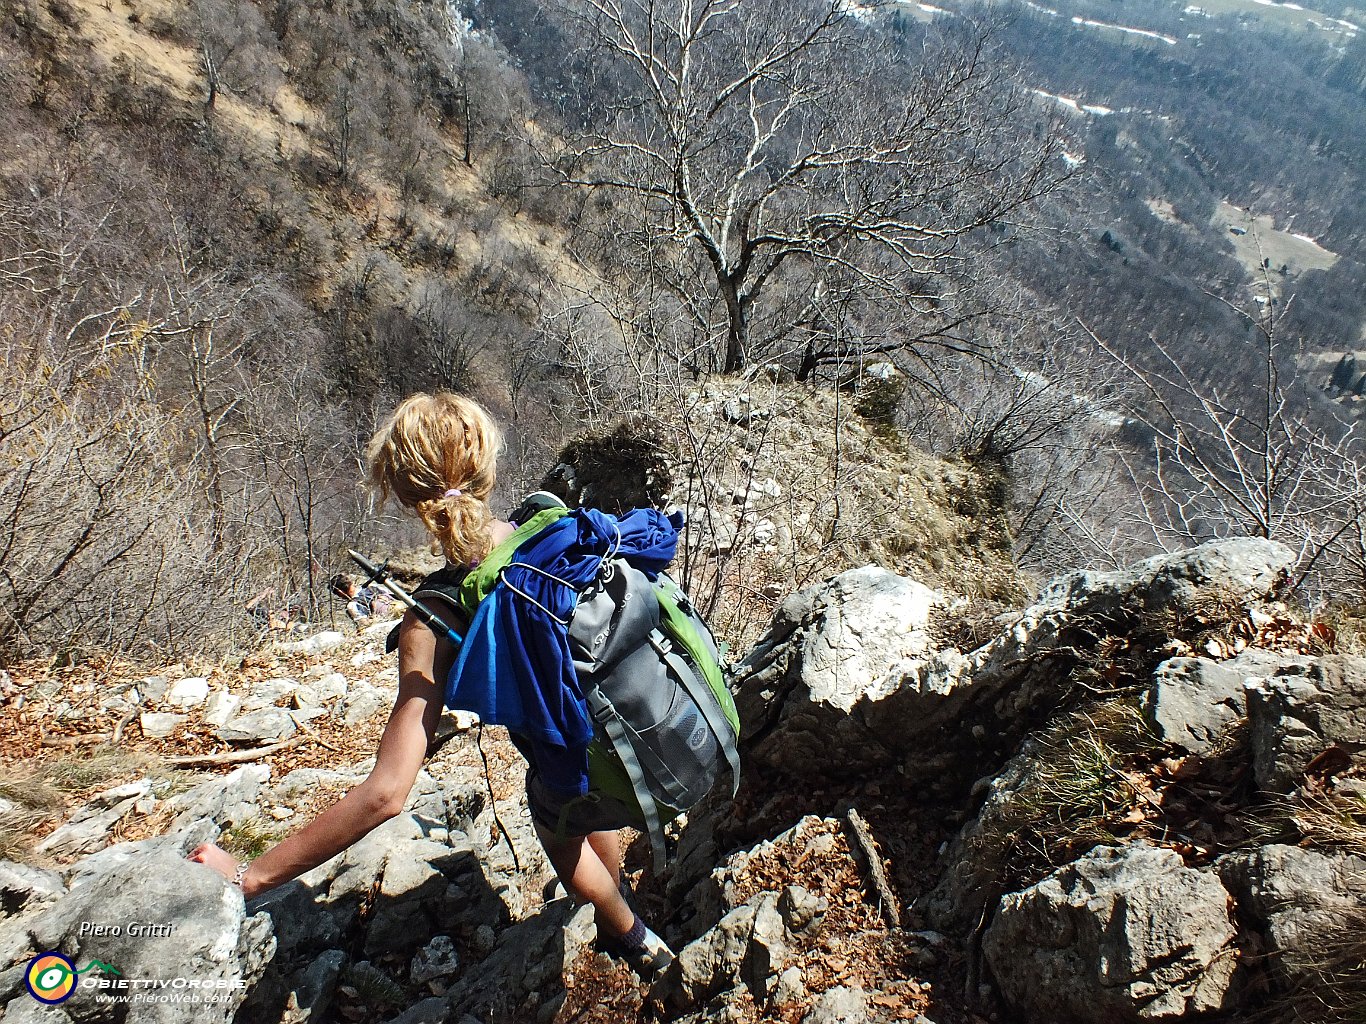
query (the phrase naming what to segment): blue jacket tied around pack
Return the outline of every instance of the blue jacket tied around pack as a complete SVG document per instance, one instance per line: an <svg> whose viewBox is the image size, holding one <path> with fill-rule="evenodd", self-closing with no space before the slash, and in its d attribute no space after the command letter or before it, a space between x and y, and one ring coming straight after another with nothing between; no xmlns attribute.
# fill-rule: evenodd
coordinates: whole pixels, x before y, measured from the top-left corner
<svg viewBox="0 0 1366 1024"><path fill-rule="evenodd" d="M597 577L604 559L620 555L653 580L674 557L683 517L678 511L668 516L654 509L636 509L619 518L593 509L578 509L557 521L522 546L503 572L504 587L495 588L478 606L446 685L446 706L476 713L483 722L502 725L527 738L545 786L567 795L584 795L588 790L587 748L594 735L594 726L572 660L565 625L573 613L578 597Z"/></svg>

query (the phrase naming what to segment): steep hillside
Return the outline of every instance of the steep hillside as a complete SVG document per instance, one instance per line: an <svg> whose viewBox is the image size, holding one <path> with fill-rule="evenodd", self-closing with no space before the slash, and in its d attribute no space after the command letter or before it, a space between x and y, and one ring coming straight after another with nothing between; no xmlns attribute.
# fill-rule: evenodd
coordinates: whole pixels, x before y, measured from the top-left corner
<svg viewBox="0 0 1366 1024"><path fill-rule="evenodd" d="M351 6L62 3L6 5L0 24L0 126L11 141L0 158L5 382L0 408L15 428L1 434L0 520L7 524L0 635L22 652L145 647L151 640L187 651L230 639L234 609L268 585L315 614L325 600L322 578L343 568L344 547L385 532L355 489L355 455L380 409L404 392L442 387L477 391L518 428L519 450L541 460L559 433L537 387L555 359L533 336L546 283L575 280L558 206L527 186L534 130L517 77L489 41L467 35L457 12L440 5ZM70 510L69 519L50 529L57 509ZM115 581L111 558L130 575Z"/></svg>

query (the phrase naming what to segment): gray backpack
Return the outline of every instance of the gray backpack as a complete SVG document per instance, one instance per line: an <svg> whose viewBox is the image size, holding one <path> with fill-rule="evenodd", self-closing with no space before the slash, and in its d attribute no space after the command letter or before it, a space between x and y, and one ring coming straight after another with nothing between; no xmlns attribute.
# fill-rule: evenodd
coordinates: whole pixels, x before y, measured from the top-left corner
<svg viewBox="0 0 1366 1024"><path fill-rule="evenodd" d="M588 750L589 788L638 807L659 870L664 860L663 826L702 799L714 786L724 765L730 771L733 796L739 784L738 715L723 677L720 652L712 634L682 588L663 572L653 581L621 555L604 559L596 579L580 592L566 629L575 672L596 727ZM505 580L503 571L521 545L570 511L556 497L538 491L513 516L522 526L458 582L443 572L427 578L413 596L437 598L455 608L467 622L480 601L497 586L530 600Z"/></svg>

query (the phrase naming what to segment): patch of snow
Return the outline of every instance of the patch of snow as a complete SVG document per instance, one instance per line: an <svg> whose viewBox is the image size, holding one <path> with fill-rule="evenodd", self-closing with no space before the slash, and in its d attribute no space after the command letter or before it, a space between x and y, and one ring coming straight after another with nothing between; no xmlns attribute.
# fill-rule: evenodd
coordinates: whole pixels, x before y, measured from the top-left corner
<svg viewBox="0 0 1366 1024"><path fill-rule="evenodd" d="M1107 116L1114 113L1113 109L1103 105L1095 104L1082 105L1079 101L1073 98L1055 94L1037 88L1030 91L1043 98L1052 100L1066 107L1074 112L1091 114L1097 116Z"/></svg>
<svg viewBox="0 0 1366 1024"><path fill-rule="evenodd" d="M1360 26L1349 21L1341 19L1331 19L1334 23L1354 32L1360 31Z"/></svg>
<svg viewBox="0 0 1366 1024"><path fill-rule="evenodd" d="M1109 29L1159 40L1169 45L1176 45L1178 41L1171 37L1149 30L1140 29L1073 16L1070 21L1076 25ZM1256 0L1260 3L1270 3L1272 0Z"/></svg>
<svg viewBox="0 0 1366 1024"><path fill-rule="evenodd" d="M1069 169L1074 169L1085 163L1085 157L1079 156L1064 151L1060 154L1064 163Z"/></svg>
<svg viewBox="0 0 1366 1024"><path fill-rule="evenodd" d="M1203 8L1196 6L1188 6L1184 8L1183 13L1193 15L1211 18L1214 16Z"/></svg>
<svg viewBox="0 0 1366 1024"><path fill-rule="evenodd" d="M918 8L923 12L933 14L947 14L952 13L943 8L935 6L931 4L921 2L917 4Z"/></svg>
<svg viewBox="0 0 1366 1024"><path fill-rule="evenodd" d="M1025 6L1031 9L1051 17L1059 17L1060 13L1057 10L1045 7L1035 3L1030 0L1025 0Z"/></svg>
<svg viewBox="0 0 1366 1024"><path fill-rule="evenodd" d="M1329 252L1324 247L1317 242L1317 240L1310 236L1298 233L1293 233L1292 237L1307 243L1320 251Z"/></svg>
<svg viewBox="0 0 1366 1024"><path fill-rule="evenodd" d="M1080 112L1080 106L1078 102L1072 98L1050 93L1039 89L1032 89L1034 93L1044 98L1050 99L1074 111Z"/></svg>
<svg viewBox="0 0 1366 1024"><path fill-rule="evenodd" d="M1303 11L1304 9L1301 5L1291 2L1287 2L1280 5L1287 9L1297 11Z"/></svg>

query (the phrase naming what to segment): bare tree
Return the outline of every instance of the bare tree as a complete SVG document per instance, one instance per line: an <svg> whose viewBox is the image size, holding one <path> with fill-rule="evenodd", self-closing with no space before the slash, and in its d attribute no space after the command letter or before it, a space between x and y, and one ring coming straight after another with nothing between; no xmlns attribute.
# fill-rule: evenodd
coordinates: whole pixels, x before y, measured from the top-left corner
<svg viewBox="0 0 1366 1024"><path fill-rule="evenodd" d="M662 239L684 250L683 273L664 279L722 347L721 369L732 372L787 345L802 353L802 374L866 348L887 352L944 337L953 340L980 311L954 308L944 283L971 262L970 236L1013 215L1066 177L1056 129L1034 137L1020 131L1026 100L1013 88L985 29L960 30L912 56L866 21L870 11L838 0L578 0L570 6L580 35L592 49L587 65L603 68L589 91L587 125L575 144L555 157L563 181L615 194L642 218L646 244ZM856 302L861 308L887 304L901 313L897 327L870 338L829 325L829 309ZM706 309L691 290L703 278Z"/></svg>
<svg viewBox="0 0 1366 1024"><path fill-rule="evenodd" d="M367 79L368 71L364 64L354 57L348 57L328 78L328 91L320 133L324 146L335 162L337 176L344 181L349 181L369 152L374 128L369 92L373 83Z"/></svg>
<svg viewBox="0 0 1366 1024"><path fill-rule="evenodd" d="M1279 327L1291 300L1276 304L1268 277L1250 310L1229 303L1250 330L1253 373L1228 374L1225 382L1195 379L1173 351L1155 338L1151 339L1152 361L1142 365L1090 332L1092 339L1130 375L1138 391L1137 418L1147 436L1148 460L1127 454L1126 463L1139 507L1134 522L1162 547L1229 535L1259 536L1280 541L1299 551L1301 579L1337 561L1357 522L1360 501L1352 483L1362 441L1351 426L1335 422L1313 409L1293 384L1294 351L1280 338Z"/></svg>

